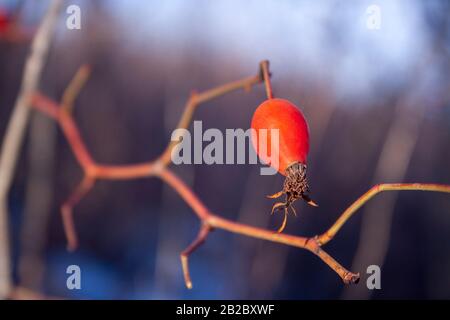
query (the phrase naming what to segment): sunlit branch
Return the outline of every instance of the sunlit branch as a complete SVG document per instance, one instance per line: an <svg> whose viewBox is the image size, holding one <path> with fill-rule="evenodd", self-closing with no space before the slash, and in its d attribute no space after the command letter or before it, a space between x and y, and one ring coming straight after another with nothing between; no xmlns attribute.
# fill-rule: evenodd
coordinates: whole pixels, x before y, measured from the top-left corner
<svg viewBox="0 0 450 320"><path fill-rule="evenodd" d="M348 219L366 202L381 191L405 190L418 190L442 192L450 192L450 186L431 184L386 184L378 185L368 191L347 209L329 230L320 236L312 237L304 237L278 233L273 231L255 227L225 219L210 211L192 190L173 172L168 167L171 162L171 154L176 143L170 142L160 157L155 160L144 163L128 165L104 165L96 163L92 158L83 141L77 125L73 119L71 113L64 109L64 105L56 103L42 94L36 93L32 101L34 108L54 119L58 122L77 160L83 169L85 177L80 185L62 207L65 231L68 241L68 248L75 249L77 240L72 218L73 207L81 200L92 187L95 181L100 179L109 180L131 179L147 177L158 177L176 191L192 209L200 221L201 227L198 236L190 246L180 254L186 286L191 289L192 283L189 271L188 261L190 254L198 248L206 239L210 231L214 229L220 229L233 233L304 249L315 254L340 276L345 283L356 283L359 279L359 274L350 272L342 266L320 247L332 239ZM192 120L195 109L202 103L238 89L248 89L259 83L265 82L267 97L273 97L272 91L269 79L270 75L267 60L260 63L260 69L257 75L229 83L215 88L191 95L186 104L177 128L188 128ZM75 89L69 90L66 99L66 106L71 105L79 91L79 85L73 85ZM75 77L74 84L84 82Z"/></svg>

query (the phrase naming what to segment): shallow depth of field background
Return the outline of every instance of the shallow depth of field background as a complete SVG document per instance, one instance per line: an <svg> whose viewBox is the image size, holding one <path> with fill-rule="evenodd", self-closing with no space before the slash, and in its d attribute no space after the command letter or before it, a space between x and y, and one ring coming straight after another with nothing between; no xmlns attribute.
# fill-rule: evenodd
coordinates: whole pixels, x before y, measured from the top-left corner
<svg viewBox="0 0 450 320"><path fill-rule="evenodd" d="M67 31L63 12L39 89L57 101L80 64L91 63L94 72L76 103L75 115L85 140L95 159L106 164L122 164L148 161L158 156L167 143L189 93L255 74L260 60L270 59L275 96L291 100L302 108L310 124L311 142L308 174L313 197L321 207L312 209L299 201L296 205L299 218L290 218L285 233L310 236L325 231L344 209L377 182L419 182L450 183L450 4L445 1L156 1L126 0L66 1L80 6L82 11L82 31ZM326 248L341 264L363 275L357 288L346 289L336 274L310 252L218 231L212 233L204 245L190 257L194 289L189 291L184 286L178 254L194 239L199 226L196 216L175 193L156 179L97 183L92 192L75 208L76 224L82 244L77 252L68 254L58 208L79 181L82 173L59 129L48 119L35 112L10 195L10 216L15 282L49 295L68 298L215 299L445 298L450 299L450 195L409 191L378 196L355 215ZM185 165L172 168L190 185L211 210L227 218L257 226L277 229L283 215L269 216L273 202L264 197L281 189L282 176L259 176L259 165ZM248 93L238 91L202 105L195 116L207 128L248 128L253 111L266 98L262 84ZM0 138L3 134L18 90L29 43L4 43L0 41ZM21 3L21 24L33 29L41 18L49 1L33 0L20 1L0 0L0 7L12 10ZM365 287L367 266L382 261L382 289L369 293ZM66 266L77 263L82 269L82 290L66 290ZM373 3L381 7L381 30L371 30L366 27L366 8Z"/></svg>

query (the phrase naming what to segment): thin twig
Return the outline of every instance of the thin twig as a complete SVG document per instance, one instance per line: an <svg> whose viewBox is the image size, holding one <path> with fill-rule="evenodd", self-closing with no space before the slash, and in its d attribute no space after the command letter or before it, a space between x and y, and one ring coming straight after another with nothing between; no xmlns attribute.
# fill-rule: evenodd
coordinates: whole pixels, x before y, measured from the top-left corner
<svg viewBox="0 0 450 320"><path fill-rule="evenodd" d="M390 184L379 184L374 186L359 198L345 210L332 226L324 233L317 237L318 242L321 246L332 240L346 222L356 211L377 194L384 191L404 191L409 190L426 191L437 192L450 193L450 185L434 184L412 183L394 183Z"/></svg>
<svg viewBox="0 0 450 320"><path fill-rule="evenodd" d="M78 240L77 235L75 231L73 216L73 207L80 202L87 193L91 190L96 180L86 175L78 186L64 203L61 207L61 212L63 223L65 233L67 237L67 251L73 251L77 248L78 244Z"/></svg>
<svg viewBox="0 0 450 320"><path fill-rule="evenodd" d="M187 185L168 168L163 168L157 175L178 193L193 210L204 225L214 228L219 229L246 236L261 239L309 250L320 258L338 274L342 278L345 283L356 283L359 279L359 274L354 274L343 267L323 250L315 238L309 238L278 233L273 231L255 227L231 221L223 218L209 211L203 203ZM190 284L186 283L187 287Z"/></svg>
<svg viewBox="0 0 450 320"><path fill-rule="evenodd" d="M5 297L9 292L11 288L8 231L7 227L8 223L8 212L7 201L8 195L15 169L20 148L23 140L24 134L29 118L29 111L30 97L36 89L40 78L43 67L47 57L48 50L59 12L62 4L62 0L53 0L47 12L40 25L31 45L31 51L27 59L22 79L20 91L15 103L11 117L7 127L2 147L0 159L0 298Z"/></svg>
<svg viewBox="0 0 450 320"><path fill-rule="evenodd" d="M68 112L72 111L75 100L88 79L91 71L90 65L84 65L79 68L73 79L64 92L61 103L64 109Z"/></svg>
<svg viewBox="0 0 450 320"><path fill-rule="evenodd" d="M265 60L260 63L261 75L264 80L267 97L269 99L273 99L274 97L272 87L270 80L271 75L269 69L269 61L267 60Z"/></svg>
<svg viewBox="0 0 450 320"><path fill-rule="evenodd" d="M192 118L196 108L201 104L230 92L240 89L245 89L247 90L263 81L262 70L258 75L231 82L200 93L193 93L186 104L182 115L177 126L178 129L187 129L192 122ZM171 161L171 155L173 150L179 142L173 141L169 143L159 160L165 165L169 165Z"/></svg>

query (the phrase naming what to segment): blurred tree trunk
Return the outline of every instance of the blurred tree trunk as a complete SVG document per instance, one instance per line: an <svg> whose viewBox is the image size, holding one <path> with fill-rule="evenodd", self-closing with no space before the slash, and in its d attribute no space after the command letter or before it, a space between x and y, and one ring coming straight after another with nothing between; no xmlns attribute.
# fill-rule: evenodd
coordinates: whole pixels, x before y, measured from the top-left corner
<svg viewBox="0 0 450 320"><path fill-rule="evenodd" d="M56 132L56 125L54 121L41 114L34 113L32 117L29 138L28 161L29 171L27 175L28 178L26 187L25 206L20 240L21 246L19 264L19 269L20 285L33 290L40 292L45 268L45 262L43 256L45 250L47 230L49 220L49 216L52 210L53 194L54 159L55 154Z"/></svg>

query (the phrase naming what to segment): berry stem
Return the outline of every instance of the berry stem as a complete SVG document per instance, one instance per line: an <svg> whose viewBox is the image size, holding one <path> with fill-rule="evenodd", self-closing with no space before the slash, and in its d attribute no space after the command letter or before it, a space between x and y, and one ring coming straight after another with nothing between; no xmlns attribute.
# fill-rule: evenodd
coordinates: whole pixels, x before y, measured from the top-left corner
<svg viewBox="0 0 450 320"><path fill-rule="evenodd" d="M270 75L269 68L269 61L267 60L265 60L260 63L261 73L262 79L264 80L266 92L268 99L274 99L272 87L270 79L271 73Z"/></svg>

